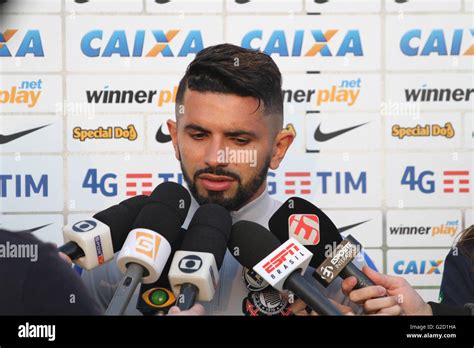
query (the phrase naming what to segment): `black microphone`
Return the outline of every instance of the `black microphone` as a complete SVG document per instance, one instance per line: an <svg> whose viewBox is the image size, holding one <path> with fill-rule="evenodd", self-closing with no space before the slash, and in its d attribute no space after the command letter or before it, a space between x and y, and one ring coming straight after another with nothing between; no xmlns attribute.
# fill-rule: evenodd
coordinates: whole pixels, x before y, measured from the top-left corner
<svg viewBox="0 0 474 348"><path fill-rule="evenodd" d="M282 242L286 241L289 238L294 238L304 245L313 255L310 265L316 269L313 275L320 283L327 287L338 275L344 279L353 276L357 279L356 289L365 287L375 285L352 261L361 249L361 245L355 238L349 235L344 240L336 226L326 214L317 207L308 201L298 197L291 197L276 211L269 221L269 227L272 233Z"/></svg>
<svg viewBox="0 0 474 348"><path fill-rule="evenodd" d="M198 208L189 225L181 246L180 250L175 253L168 277L174 293L177 297L177 306L182 310L188 310L193 306L196 300L203 301L212 301L219 282L219 271L223 262L232 226L232 219L229 212L224 208L216 204L204 204Z"/></svg>
<svg viewBox="0 0 474 348"><path fill-rule="evenodd" d="M148 196L140 195L125 200L120 203L95 214L93 218L69 224L63 227L63 235L66 243L57 249L65 254L79 265L88 270L92 269L110 260L114 257L114 253L121 249L128 234L134 222L143 206L148 202Z"/></svg>
<svg viewBox="0 0 474 348"><path fill-rule="evenodd" d="M165 266L172 252L172 246L179 237L182 225L187 215L191 200L189 193L184 187L173 182L164 182L154 189L145 205L141 210L133 225L132 229L129 233L117 258L117 264L124 276L112 299L106 312L107 315L115 315L123 313L133 293L139 282L148 283L156 282L160 277Z"/></svg>
<svg viewBox="0 0 474 348"><path fill-rule="evenodd" d="M252 269L268 282L271 286L278 290L290 290L306 303L310 307L321 315L342 315L342 313L316 288L309 283L302 275L307 267L312 255L304 246L294 239L289 239L282 244L272 233L262 226L256 223L248 221L238 221L233 227L228 247L233 256L237 259L240 264L248 268Z"/></svg>

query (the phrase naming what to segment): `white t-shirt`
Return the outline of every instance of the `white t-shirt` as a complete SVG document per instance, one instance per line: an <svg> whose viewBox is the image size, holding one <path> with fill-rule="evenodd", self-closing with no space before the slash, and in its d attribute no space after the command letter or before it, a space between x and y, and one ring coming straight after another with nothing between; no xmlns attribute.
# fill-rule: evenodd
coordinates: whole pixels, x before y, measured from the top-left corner
<svg viewBox="0 0 474 348"><path fill-rule="evenodd" d="M207 315L250 315L287 314L290 304L274 290L268 288L262 291L250 291L244 278L242 267L227 250L220 272L220 279L219 286L212 301L200 303L204 306ZM105 312L123 275L119 270L115 259L93 270L82 272L82 278L93 296L103 310ZM258 198L236 211L231 212L233 223L242 220L248 220L259 224L267 228L269 220L282 203L270 197L266 190ZM304 276L308 280L324 294L337 302L351 307L355 313L362 313L362 308L358 305L354 304L342 293L341 286L342 279L337 278L326 289L311 276L313 269L309 268ZM142 315L136 308L140 286L138 286L125 312L126 315ZM182 227L187 228L195 212L200 205L193 199L186 219ZM365 264L356 259L352 261L360 268Z"/></svg>

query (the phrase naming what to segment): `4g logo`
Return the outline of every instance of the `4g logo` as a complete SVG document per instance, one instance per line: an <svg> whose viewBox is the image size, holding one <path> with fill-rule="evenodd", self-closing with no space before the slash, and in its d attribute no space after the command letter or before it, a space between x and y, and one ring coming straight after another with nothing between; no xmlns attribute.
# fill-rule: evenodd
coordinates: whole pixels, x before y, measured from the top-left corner
<svg viewBox="0 0 474 348"><path fill-rule="evenodd" d="M82 188L90 188L93 194L97 194L99 190L101 194L107 197L112 197L117 195L117 183L110 183L111 180L115 180L117 177L117 175L110 173L104 174L99 180L97 174L97 169L89 169L86 174L82 184Z"/></svg>
<svg viewBox="0 0 474 348"><path fill-rule="evenodd" d="M435 184L434 180L429 180L425 179L426 177L430 178L434 176L434 172L430 171L422 171L417 178L415 168L414 166L407 166L401 180L401 184L409 186L410 191L414 191L417 187L423 193L433 193L435 190Z"/></svg>
<svg viewBox="0 0 474 348"><path fill-rule="evenodd" d="M126 197L132 197L141 194L150 195L153 189L153 187L160 183L168 181L176 181L178 184L183 185L183 177L182 173L159 173L155 174L150 172L132 172L123 174L125 182L120 186L125 188L124 193ZM99 174L97 168L90 168L87 171L82 182L82 188L86 189L90 189L92 194L101 194L106 197L116 197L119 193L118 175L111 173Z"/></svg>
<svg viewBox="0 0 474 348"><path fill-rule="evenodd" d="M410 191L414 191L417 189L421 192L427 194L435 193L436 183L434 179L435 173L432 171L425 170L417 174L416 170L414 166L407 166L402 176L401 184L409 186ZM469 193L470 191L469 185L470 181L469 176L470 172L466 170L447 170L443 172L443 176L442 185L444 193Z"/></svg>

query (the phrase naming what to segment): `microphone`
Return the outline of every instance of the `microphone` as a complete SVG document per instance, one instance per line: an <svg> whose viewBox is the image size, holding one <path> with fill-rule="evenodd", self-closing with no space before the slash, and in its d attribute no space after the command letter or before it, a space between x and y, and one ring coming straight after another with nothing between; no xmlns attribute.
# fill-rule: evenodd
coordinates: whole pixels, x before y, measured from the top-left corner
<svg viewBox="0 0 474 348"><path fill-rule="evenodd" d="M57 249L65 254L78 265L87 270L90 270L114 258L114 253L121 249L126 237L132 226L139 212L148 201L148 196L143 195L139 195L123 201L117 205L112 206L96 214L90 219L77 222L73 224L69 224L63 227L63 236L65 244Z"/></svg>
<svg viewBox="0 0 474 348"><path fill-rule="evenodd" d="M240 264L248 268L252 269L258 274L274 288L280 291L285 290L290 290L300 298L309 306L321 315L343 315L319 290L311 285L302 275L306 269L310 261L312 256L311 252L293 238L286 240L283 244L267 229L256 223L248 221L240 221L233 225L229 245L229 249Z"/></svg>
<svg viewBox="0 0 474 348"><path fill-rule="evenodd" d="M182 225L187 215L191 200L189 193L184 187L173 182L164 182L154 189L146 204L141 210L117 258L117 264L121 272L125 274L106 312L107 315L115 315L123 313L135 289L140 281L146 284L154 283L158 280L172 252L172 246L179 237Z"/></svg>
<svg viewBox="0 0 474 348"><path fill-rule="evenodd" d="M328 216L316 206L304 199L297 197L291 197L276 211L269 221L269 227L271 231L281 242L285 241L289 238L293 238L297 240L313 253L313 257L309 265L315 268L313 275L320 283L326 287L335 279L339 276L344 279L354 275L357 280L356 289L365 287L375 285L352 261L361 249L361 245L355 238L350 235L343 239L337 228Z"/></svg>
<svg viewBox="0 0 474 348"><path fill-rule="evenodd" d="M173 257L174 253L182 243L183 238L187 230L181 227L181 231L177 240L172 245L173 252L166 264L159 279L155 283L147 284L142 283L140 286L140 292L137 301L136 309L146 316L164 315L168 313L169 309L175 304L176 298L171 290L171 286L168 279L168 275Z"/></svg>
<svg viewBox="0 0 474 348"><path fill-rule="evenodd" d="M177 306L182 310L189 310L194 304L196 299L200 301L212 301L219 282L219 269L221 268L226 251L232 225L232 220L229 212L224 208L216 204L204 204L198 208L189 225L181 246L180 250L175 253L168 276L172 289L177 298Z"/></svg>

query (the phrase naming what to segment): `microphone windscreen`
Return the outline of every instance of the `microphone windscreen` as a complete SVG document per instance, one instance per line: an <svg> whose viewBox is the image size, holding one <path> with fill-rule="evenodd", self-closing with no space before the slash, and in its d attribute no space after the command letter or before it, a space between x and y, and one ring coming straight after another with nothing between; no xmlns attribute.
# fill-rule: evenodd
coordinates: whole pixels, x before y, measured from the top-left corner
<svg viewBox="0 0 474 348"><path fill-rule="evenodd" d="M242 220L233 225L228 247L230 252L237 260L240 264L250 269L251 269L258 263L281 245L280 241L266 228L254 222Z"/></svg>
<svg viewBox="0 0 474 348"><path fill-rule="evenodd" d="M121 249L140 211L148 201L148 196L142 195L138 195L123 201L117 205L112 206L100 212L96 213L93 217L109 226L110 228L113 247L114 252L115 252Z"/></svg>
<svg viewBox="0 0 474 348"><path fill-rule="evenodd" d="M221 206L216 204L204 204L199 207L195 213L188 227L188 230L185 235L180 250L187 251L205 252L213 254L216 262L217 268L220 269L224 258L232 227L232 219L229 212Z"/></svg>
<svg viewBox="0 0 474 348"><path fill-rule="evenodd" d="M317 267L327 258L326 251L331 251L343 240L337 228L330 218L322 211L312 203L304 199L297 197L291 197L276 211L269 221L269 226L270 230L282 243L290 238L294 238L304 245L313 255L310 264L313 267Z"/></svg>
<svg viewBox="0 0 474 348"><path fill-rule="evenodd" d="M163 236L169 243L173 243L180 235L180 229L187 215L191 202L191 198L187 190L182 186L173 182L164 182L155 188L149 197L147 202L138 215L132 228L145 228L156 232Z"/></svg>

